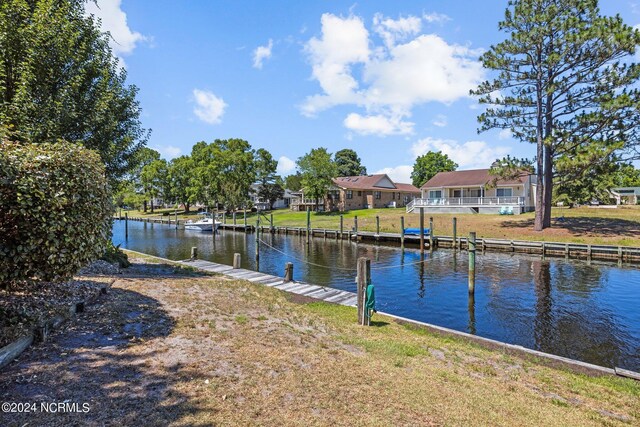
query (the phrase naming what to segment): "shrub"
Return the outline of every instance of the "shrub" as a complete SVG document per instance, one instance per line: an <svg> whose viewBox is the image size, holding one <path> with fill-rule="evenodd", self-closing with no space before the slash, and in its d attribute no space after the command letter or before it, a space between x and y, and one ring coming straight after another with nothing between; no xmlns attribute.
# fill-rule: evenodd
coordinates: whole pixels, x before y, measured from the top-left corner
<svg viewBox="0 0 640 427"><path fill-rule="evenodd" d="M105 170L98 154L78 145L63 142L39 144L21 144L0 140L0 284L36 279L48 281L66 279L87 263L100 257L104 252L111 233L111 198L105 175Z"/></svg>
<svg viewBox="0 0 640 427"><path fill-rule="evenodd" d="M126 268L131 265L128 259L127 254L120 249L120 245L115 246L110 240L107 245L105 253L102 255L101 259L111 264L117 263L121 268Z"/></svg>

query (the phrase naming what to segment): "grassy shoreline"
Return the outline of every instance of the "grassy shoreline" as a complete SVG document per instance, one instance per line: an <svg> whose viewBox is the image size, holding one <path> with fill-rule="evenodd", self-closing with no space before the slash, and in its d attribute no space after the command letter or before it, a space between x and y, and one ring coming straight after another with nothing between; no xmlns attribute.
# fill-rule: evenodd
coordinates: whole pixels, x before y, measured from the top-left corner
<svg viewBox="0 0 640 427"><path fill-rule="evenodd" d="M601 244L624 246L640 246L640 206L627 206L616 209L608 209L584 207L571 209L565 208L552 208L552 227L541 232L534 232L533 227L534 213L513 216L458 214L425 214L425 226L428 226L429 217L433 217L435 235L452 236L452 218L457 217L457 236L466 236L470 231L475 231L479 237L517 240ZM405 209L370 209L349 211L343 214L345 229L351 229L354 224L354 217L358 216L358 229L364 231L376 231L376 216L380 217L380 231L385 232L400 233L400 217L405 216L405 227L419 227L419 217L418 213L406 213ZM279 226L306 227L306 212L295 212L285 209L273 211L274 225ZM311 223L313 228L339 229L340 213L311 213ZM174 209L158 210L153 214L130 210L129 216L154 218L166 213L173 213ZM247 213L248 223L255 223L255 213ZM179 219L194 218L195 212L188 215L178 215ZM243 222L243 214L239 213L237 217L238 224ZM231 223L231 218L227 217L227 222Z"/></svg>
<svg viewBox="0 0 640 427"><path fill-rule="evenodd" d="M486 349L462 339L439 335L397 323L383 315L374 317L374 327L364 328L355 324L355 309L311 300L260 285L175 267L155 258L132 256L134 264L113 285L109 294L97 306L88 308L85 316L3 373L6 379L0 386L0 398L10 396L15 401L31 401L49 390L56 390L56 395L75 402L91 402L91 412L78 414L9 414L8 425L83 423L97 425L108 423L160 425L435 425L628 425L640 422L640 383L616 377L591 377L545 366L533 360Z"/></svg>

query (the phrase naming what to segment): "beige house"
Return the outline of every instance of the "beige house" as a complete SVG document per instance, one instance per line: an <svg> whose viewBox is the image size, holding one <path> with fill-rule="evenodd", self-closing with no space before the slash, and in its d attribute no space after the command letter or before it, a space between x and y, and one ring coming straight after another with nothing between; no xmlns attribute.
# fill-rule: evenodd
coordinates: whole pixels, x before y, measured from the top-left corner
<svg viewBox="0 0 640 427"><path fill-rule="evenodd" d="M415 211L419 208L424 208L424 212L437 213L499 213L518 214L534 210L535 206L535 175L526 173L512 180L501 180L489 173L489 169L443 172L437 174L421 187L421 197L412 202L407 208L408 212Z"/></svg>
<svg viewBox="0 0 640 427"><path fill-rule="evenodd" d="M340 177L333 179L333 185L324 199L320 201L320 206L316 206L316 200L306 199L302 192L297 193L297 198L292 199L291 210L304 210L308 207L312 210L339 211L345 211L357 209L393 207L404 207L414 199L420 197L420 190L411 184L395 183L385 174L345 177Z"/></svg>

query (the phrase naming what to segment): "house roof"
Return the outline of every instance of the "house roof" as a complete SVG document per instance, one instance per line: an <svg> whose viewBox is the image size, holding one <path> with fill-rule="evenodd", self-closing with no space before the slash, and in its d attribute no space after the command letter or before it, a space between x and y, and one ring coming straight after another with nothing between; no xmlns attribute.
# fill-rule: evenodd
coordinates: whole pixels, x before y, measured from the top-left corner
<svg viewBox="0 0 640 427"><path fill-rule="evenodd" d="M405 192L420 193L420 189L419 189L411 184L401 183L395 183L396 186L399 191Z"/></svg>
<svg viewBox="0 0 640 427"><path fill-rule="evenodd" d="M448 172L439 172L422 186L421 188L458 187L469 186L484 186L496 177L493 175L489 174L489 169L477 169L475 170L468 170ZM521 184L528 180L527 175L511 180L498 180L497 185Z"/></svg>
<svg viewBox="0 0 640 427"><path fill-rule="evenodd" d="M396 191L420 193L419 189L410 184L399 183L395 183L385 174L376 174L372 175L343 177L334 178L333 181L335 185L343 189L387 191ZM388 187L390 183L394 187Z"/></svg>
<svg viewBox="0 0 640 427"><path fill-rule="evenodd" d="M372 190L395 189L395 185L386 174L378 174L374 175L353 176L347 177L338 177L333 179L334 184L339 187L345 189ZM394 188L378 185L385 176L394 186Z"/></svg>

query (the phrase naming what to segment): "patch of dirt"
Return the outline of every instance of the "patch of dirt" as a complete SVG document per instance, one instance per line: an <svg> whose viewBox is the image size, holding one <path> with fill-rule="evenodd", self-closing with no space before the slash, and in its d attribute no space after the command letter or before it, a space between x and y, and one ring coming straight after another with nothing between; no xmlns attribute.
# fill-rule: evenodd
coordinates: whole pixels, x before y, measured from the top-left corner
<svg viewBox="0 0 640 427"><path fill-rule="evenodd" d="M33 329L44 324L57 316L65 317L69 315L70 306L83 301L98 294L103 287L107 287L114 281L109 277L99 277L79 276L70 281L64 282L24 283L12 286L7 289L0 289L0 348L23 336L30 334ZM88 267L87 272L92 271Z"/></svg>

